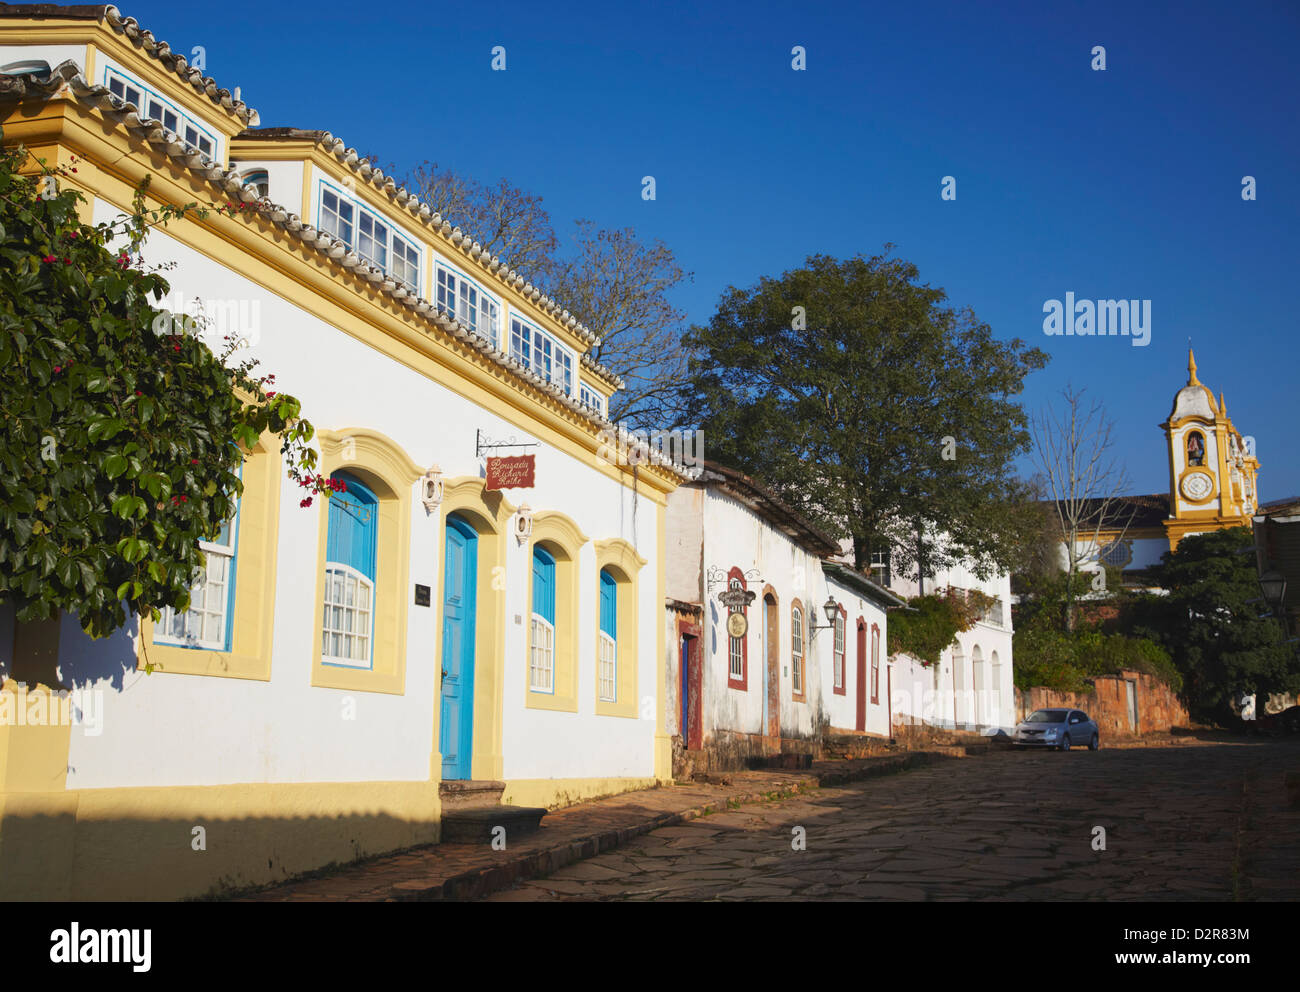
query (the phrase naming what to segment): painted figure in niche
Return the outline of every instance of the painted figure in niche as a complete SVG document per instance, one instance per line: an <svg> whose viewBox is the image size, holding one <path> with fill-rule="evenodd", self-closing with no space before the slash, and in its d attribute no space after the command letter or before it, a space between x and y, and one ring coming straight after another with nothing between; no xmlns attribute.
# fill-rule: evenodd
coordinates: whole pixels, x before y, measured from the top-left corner
<svg viewBox="0 0 1300 992"><path fill-rule="evenodd" d="M1194 466L1200 466L1204 465L1205 448L1202 436L1199 432L1192 432L1188 438L1187 444L1188 464Z"/></svg>

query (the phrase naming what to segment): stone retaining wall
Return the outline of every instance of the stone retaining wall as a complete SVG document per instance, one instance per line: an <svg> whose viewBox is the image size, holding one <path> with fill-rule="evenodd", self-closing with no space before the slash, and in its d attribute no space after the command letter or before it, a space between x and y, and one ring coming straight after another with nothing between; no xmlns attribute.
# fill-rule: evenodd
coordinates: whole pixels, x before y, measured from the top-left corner
<svg viewBox="0 0 1300 992"><path fill-rule="evenodd" d="M1061 692L1044 687L1035 687L1023 692L1017 687L1015 694L1018 720L1023 720L1028 713L1041 708L1078 708L1087 713L1098 725L1103 736L1133 736L1156 732L1167 732L1174 726L1189 726L1190 720L1186 708L1167 684L1153 676L1133 671L1124 671L1117 675L1095 678L1093 691L1082 693ZM1133 726L1128 709L1126 684L1129 680L1135 683L1138 725Z"/></svg>

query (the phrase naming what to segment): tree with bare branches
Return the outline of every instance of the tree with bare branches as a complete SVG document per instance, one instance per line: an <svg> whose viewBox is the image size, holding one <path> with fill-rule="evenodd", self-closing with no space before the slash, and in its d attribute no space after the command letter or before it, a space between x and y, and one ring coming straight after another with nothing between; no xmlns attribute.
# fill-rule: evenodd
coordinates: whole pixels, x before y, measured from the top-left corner
<svg viewBox="0 0 1300 992"><path fill-rule="evenodd" d="M504 179L487 185L427 161L409 175L404 183L433 209L558 300L601 341L590 354L624 380L624 387L609 398L608 419L654 430L681 426L681 385L688 379L687 358L681 342L685 314L668 300L672 291L691 276L683 271L670 247L659 240L643 241L632 228L602 229L589 220L577 220L572 244L561 246L540 196L528 193Z"/></svg>
<svg viewBox="0 0 1300 992"><path fill-rule="evenodd" d="M508 261L510 266L535 283L545 283L559 244L541 196L526 192L503 178L489 185L426 161L410 174L404 184L435 212L476 239L487 251Z"/></svg>
<svg viewBox="0 0 1300 992"><path fill-rule="evenodd" d="M554 266L554 293L601 340L591 356L623 377L625 387L610 399L608 417L615 423L626 421L636 426L666 429L679 426L682 414L681 385L689 378L687 353L681 344L683 313L668 300L669 292L690 276L683 271L670 248L661 241L643 242L631 227L618 230L598 229L589 219L576 221L575 251Z"/></svg>
<svg viewBox="0 0 1300 992"><path fill-rule="evenodd" d="M1114 426L1097 400L1084 401L1085 390L1068 386L1062 391L1063 403L1059 410L1046 406L1031 417L1035 459L1042 474L1046 494L1054 508L1065 550L1067 579L1064 620L1067 630L1074 631L1077 617L1075 583L1081 565L1101 560L1100 534L1118 531L1121 541L1137 511L1124 495L1130 484L1126 469L1113 455Z"/></svg>

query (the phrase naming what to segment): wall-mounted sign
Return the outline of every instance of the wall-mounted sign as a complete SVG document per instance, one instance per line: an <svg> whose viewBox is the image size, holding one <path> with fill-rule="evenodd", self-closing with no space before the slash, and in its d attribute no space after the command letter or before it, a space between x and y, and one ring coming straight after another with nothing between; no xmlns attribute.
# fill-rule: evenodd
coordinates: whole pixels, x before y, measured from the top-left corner
<svg viewBox="0 0 1300 992"><path fill-rule="evenodd" d="M492 491L510 488L532 488L535 484L535 455L522 455L518 456L492 457L486 458L486 470L485 491Z"/></svg>
<svg viewBox="0 0 1300 992"><path fill-rule="evenodd" d="M421 584L415 584L415 605L426 607L430 606L431 602L431 590L430 586Z"/></svg>
<svg viewBox="0 0 1300 992"><path fill-rule="evenodd" d="M746 608L754 599L756 595L753 591L742 589L728 589L718 594L718 600L729 610Z"/></svg>
<svg viewBox="0 0 1300 992"><path fill-rule="evenodd" d="M742 638L746 635L748 626L746 614L739 612L729 614L726 626L730 637L738 639Z"/></svg>

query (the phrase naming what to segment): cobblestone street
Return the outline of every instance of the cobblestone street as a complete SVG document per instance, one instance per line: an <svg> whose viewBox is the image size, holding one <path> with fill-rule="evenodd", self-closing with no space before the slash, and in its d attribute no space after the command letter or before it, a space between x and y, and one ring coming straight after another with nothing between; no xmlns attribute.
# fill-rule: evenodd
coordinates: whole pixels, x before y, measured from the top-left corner
<svg viewBox="0 0 1300 992"><path fill-rule="evenodd" d="M941 763L893 777L820 790L780 802L752 804L646 833L621 847L488 897L489 901L615 900L1171 900L1208 901L1300 899L1300 810L1291 807L1284 775L1300 775L1300 746L1292 740L1264 743L1217 743L1199 747L1033 753L1000 752L982 760ZM1105 850L1093 851L1094 827L1105 828ZM802 827L807 849L793 848Z"/></svg>

